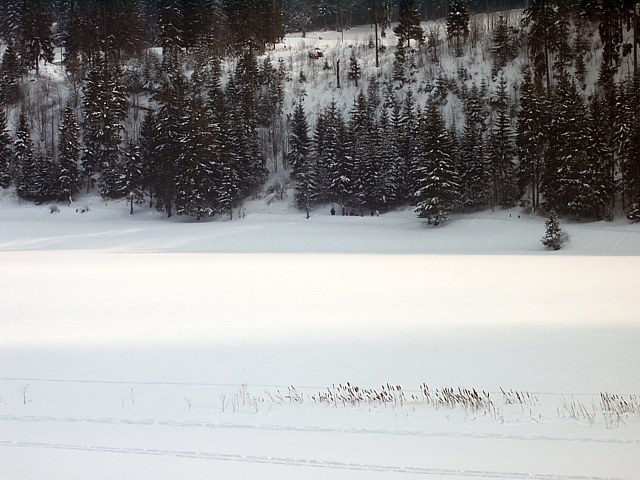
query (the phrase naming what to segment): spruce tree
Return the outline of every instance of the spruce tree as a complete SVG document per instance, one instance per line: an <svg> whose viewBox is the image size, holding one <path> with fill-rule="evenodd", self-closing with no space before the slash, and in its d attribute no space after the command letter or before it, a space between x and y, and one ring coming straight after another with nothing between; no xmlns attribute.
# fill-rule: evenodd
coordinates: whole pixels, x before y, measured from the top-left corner
<svg viewBox="0 0 640 480"><path fill-rule="evenodd" d="M157 145L157 119L154 110L148 110L145 115L142 122L139 135L140 158L142 167L142 176L143 188L149 192L150 204L150 208L153 207L153 201L155 193L154 187L159 180L155 179L153 176L155 172L153 168Z"/></svg>
<svg viewBox="0 0 640 480"><path fill-rule="evenodd" d="M50 11L49 2L46 0L23 0L20 13L20 21L18 34L19 42L19 50L24 69L35 69L37 75L39 72L39 61L52 62L54 57L53 48L52 27L53 19Z"/></svg>
<svg viewBox="0 0 640 480"><path fill-rule="evenodd" d="M499 83L494 102L494 114L493 125L490 133L487 152L490 169L493 194L492 203L494 207L498 205L509 207L513 206L516 200L515 175L515 147L513 143L514 134L510 119L506 79L502 77Z"/></svg>
<svg viewBox="0 0 640 480"><path fill-rule="evenodd" d="M6 116L4 108L0 108L0 187L4 188L8 188L12 181L12 160L13 154L11 150L12 139L7 129L7 125Z"/></svg>
<svg viewBox="0 0 640 480"><path fill-rule="evenodd" d="M567 234L560 228L560 221L555 211L554 210L550 210L545 224L546 230L545 236L541 240L544 245L558 251L568 239Z"/></svg>
<svg viewBox="0 0 640 480"><path fill-rule="evenodd" d="M123 153L123 169L121 179L118 186L120 191L127 197L130 203L130 214L134 214L134 203L142 203L144 199L145 170L145 166L142 159L141 146L129 140L126 148Z"/></svg>
<svg viewBox="0 0 640 480"><path fill-rule="evenodd" d="M530 0L528 8L524 10L523 24L529 27L528 42L530 55L533 66L533 72L536 83L544 83L548 92L551 90L551 67L550 60L551 56L555 50L554 39L557 35L556 12L556 1L542 0Z"/></svg>
<svg viewBox="0 0 640 480"><path fill-rule="evenodd" d="M517 52L515 46L515 39L504 15L500 14L498 17L497 23L491 36L491 52L493 57L492 72L495 75L517 56Z"/></svg>
<svg viewBox="0 0 640 480"><path fill-rule="evenodd" d="M358 82L361 76L361 68L355 54L355 51L352 49L349 59L349 63L348 78L355 82L355 87L358 88Z"/></svg>
<svg viewBox="0 0 640 480"><path fill-rule="evenodd" d="M21 69L19 59L13 43L9 43L6 48L2 57L2 61L0 67L0 105L12 105L16 103L20 100L20 85Z"/></svg>
<svg viewBox="0 0 640 480"><path fill-rule="evenodd" d="M188 84L180 66L172 64L163 76L160 88L154 97L159 106L157 114L157 135L155 141L156 150L151 167L153 184L152 188L156 196L156 209L165 212L168 217L172 216L176 193L176 171L178 160L182 151L181 141L184 137L188 105Z"/></svg>
<svg viewBox="0 0 640 480"><path fill-rule="evenodd" d="M180 149L176 169L176 214L194 216L198 221L205 216L212 216L215 212L215 165L211 148L212 142L211 136L209 114L200 95L194 94L186 113L187 118L183 135L180 141Z"/></svg>
<svg viewBox="0 0 640 480"><path fill-rule="evenodd" d="M59 152L58 159L60 174L58 184L60 198L64 199L71 203L73 196L79 191L80 185L79 163L80 159L79 126L72 106L68 105L63 111L61 124L59 130L59 137L58 148Z"/></svg>
<svg viewBox="0 0 640 480"><path fill-rule="evenodd" d="M399 24L394 28L394 32L398 36L399 42L404 44L406 41L406 47L410 49L410 44L411 40L415 40L419 45L423 45L425 40L424 32L420 26L421 18L415 0L400 0L398 6Z"/></svg>
<svg viewBox="0 0 640 480"><path fill-rule="evenodd" d="M516 138L516 144L519 160L517 174L517 182L519 189L519 196L525 195L530 198L531 208L536 212L540 207L541 178L546 158L549 152L548 145L549 138L546 126L549 122L547 98L541 86L535 86L530 70L526 68L523 73L524 79L521 89Z"/></svg>
<svg viewBox="0 0 640 480"><path fill-rule="evenodd" d="M455 168L454 161L450 154L452 150L451 140L438 106L435 102L431 102L427 105L426 114L421 120L420 127L422 141L412 173L415 184L413 194L416 204L416 211L420 218L427 218L429 222L433 219L436 226L447 219L459 199L459 184L458 173Z"/></svg>
<svg viewBox="0 0 640 480"><path fill-rule="evenodd" d="M469 35L469 17L470 13L465 1L463 0L451 0L449 4L447 18L446 22L447 36L450 43L454 43L456 56L462 56L462 48Z"/></svg>
<svg viewBox="0 0 640 480"><path fill-rule="evenodd" d="M291 128L289 139L289 162L291 166L291 177L296 183L296 202L299 208L304 208L308 220L310 214L310 207L312 199L313 184L314 180L313 175L313 166L311 162L310 151L310 144L308 124L302 101L301 99L296 105L292 119Z"/></svg>
<svg viewBox="0 0 640 480"><path fill-rule="evenodd" d="M16 189L19 197L24 198L29 198L32 190L31 182L34 175L32 169L34 161L33 146L29 124L26 113L23 109L20 114L18 127L16 131L16 137L14 145L16 168Z"/></svg>

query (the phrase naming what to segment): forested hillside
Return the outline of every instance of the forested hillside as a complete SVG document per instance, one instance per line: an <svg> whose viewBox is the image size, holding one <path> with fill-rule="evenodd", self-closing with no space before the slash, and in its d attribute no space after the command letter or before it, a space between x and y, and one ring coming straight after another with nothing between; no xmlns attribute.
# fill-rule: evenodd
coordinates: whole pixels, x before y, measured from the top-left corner
<svg viewBox="0 0 640 480"><path fill-rule="evenodd" d="M623 210L630 219L640 219L640 75L637 68L637 11L634 2L585 0L447 2L330 0L314 2L306 0L132 0L86 1L7 0L0 6L2 57L0 72L0 185L27 202L68 201L95 191L107 199L125 198L167 212L196 217L229 216L247 198L269 190L280 196L293 188L297 205L309 215L315 206L331 204L344 211L383 211L411 204L419 215L439 225L452 212L519 206L536 211L551 210L580 219L603 219Z"/></svg>

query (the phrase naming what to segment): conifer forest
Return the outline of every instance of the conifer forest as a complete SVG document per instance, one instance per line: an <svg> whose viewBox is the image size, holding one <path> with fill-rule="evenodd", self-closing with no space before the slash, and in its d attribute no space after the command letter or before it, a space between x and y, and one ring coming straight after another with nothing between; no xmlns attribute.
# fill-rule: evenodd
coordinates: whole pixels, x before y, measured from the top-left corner
<svg viewBox="0 0 640 480"><path fill-rule="evenodd" d="M267 190L282 195L288 190L303 215L311 216L315 207L370 214L410 206L421 217L438 226L451 213L519 206L533 212L553 211L578 220L599 220L621 215L640 220L640 75L637 64L640 3L626 0L473 1L355 0L4 0L0 6L0 186L28 202L72 202L81 195L96 193L108 200L126 198L134 206L202 219L213 216L232 217L242 202ZM309 32L349 31L357 26L368 28L366 39L338 41L330 50L306 48L303 43ZM289 43L289 33L303 40Z"/></svg>

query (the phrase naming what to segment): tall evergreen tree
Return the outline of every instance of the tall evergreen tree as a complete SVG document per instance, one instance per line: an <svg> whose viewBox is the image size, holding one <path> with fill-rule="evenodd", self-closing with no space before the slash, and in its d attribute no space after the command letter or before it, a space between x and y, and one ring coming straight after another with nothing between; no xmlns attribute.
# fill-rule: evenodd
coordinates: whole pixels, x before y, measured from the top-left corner
<svg viewBox="0 0 640 480"><path fill-rule="evenodd" d="M7 129L7 125L6 116L4 108L0 108L0 187L4 188L8 188L12 181L12 159L13 155L11 149L12 140Z"/></svg>
<svg viewBox="0 0 640 480"><path fill-rule="evenodd" d="M52 62L54 57L53 50L52 25L53 20L47 0L23 0L20 13L19 36L19 49L22 62L25 69L35 69L37 75L39 72L39 61Z"/></svg>
<svg viewBox="0 0 640 480"><path fill-rule="evenodd" d="M0 67L0 105L12 105L16 103L20 100L20 85L21 69L18 56L13 44L9 43L6 48L2 57L2 61Z"/></svg>
<svg viewBox="0 0 640 480"><path fill-rule="evenodd" d="M301 99L296 105L292 120L289 141L289 161L292 168L291 173L291 177L296 183L296 202L299 208L304 208L308 220L310 213L314 180L313 173L313 165L311 161L309 131L308 124L302 101Z"/></svg>
<svg viewBox="0 0 640 480"><path fill-rule="evenodd" d="M462 47L466 42L469 35L469 19L470 13L465 1L463 0L451 0L449 4L446 24L447 32L447 36L450 43L454 43L456 56L462 56Z"/></svg>
<svg viewBox="0 0 640 480"><path fill-rule="evenodd" d="M411 175L415 178L415 185L413 195L416 202L416 211L420 218L427 218L429 222L433 219L436 226L445 221L459 199L459 184L458 173L455 168L454 161L451 157L450 153L452 149L451 140L438 106L435 102L431 102L427 105L426 114L421 120L420 127L422 141L420 145L417 158Z"/></svg>
<svg viewBox="0 0 640 480"><path fill-rule="evenodd" d="M501 205L507 207L513 206L516 199L515 176L514 170L515 164L515 150L513 142L514 135L509 114L509 104L506 79L501 77L494 102L494 117L489 139L487 153L491 172L492 194L492 206Z"/></svg>
<svg viewBox="0 0 640 480"><path fill-rule="evenodd" d="M523 73L524 79L521 90L516 139L516 143L519 160L517 175L517 181L520 197L524 194L529 196L532 208L535 212L540 208L541 178L546 156L549 152L548 145L549 138L546 127L549 122L547 98L540 84L535 85L530 71L527 67Z"/></svg>
<svg viewBox="0 0 640 480"><path fill-rule="evenodd" d="M83 173L87 183L87 192L92 188L94 175L101 172L100 183L101 193L108 197L117 197L114 183L117 179L120 159L120 151L121 133L127 112L127 100L126 93L122 80L122 72L118 66L107 62L106 58L98 58L89 73L83 89L83 136L84 150L82 156L82 163Z"/></svg>
<svg viewBox="0 0 640 480"><path fill-rule="evenodd" d="M160 88L154 98L159 105L157 116L157 134L155 142L156 146L151 177L154 182L152 188L156 196L156 209L166 212L168 217L172 216L176 193L176 179L178 159L182 151L181 142L185 134L188 103L188 81L177 64L173 69L167 70L162 79Z"/></svg>
<svg viewBox="0 0 640 480"><path fill-rule="evenodd" d="M420 26L421 18L415 0L399 0L398 4L399 24L394 28L394 32L398 37L400 43L406 43L406 47L410 49L410 44L411 40L415 40L420 45L424 44L425 39L424 32Z"/></svg>
<svg viewBox="0 0 640 480"><path fill-rule="evenodd" d="M551 90L551 64L550 60L551 56L554 51L554 45L553 40L556 36L557 25L556 22L556 0L530 0L528 8L524 10L523 24L529 27L528 41L530 56L532 61L534 78L536 82L545 83L548 92Z"/></svg>
<svg viewBox="0 0 640 480"><path fill-rule="evenodd" d="M186 122L183 136L180 140L181 147L176 170L176 212L180 215L190 215L199 220L205 216L211 216L216 213L215 184L215 163L211 148L212 142L209 115L201 96L197 93L192 96L186 115Z"/></svg>
<svg viewBox="0 0 640 480"><path fill-rule="evenodd" d="M500 14L491 37L491 51L493 58L493 62L492 71L494 75L517 56L517 51L511 28L510 28L504 15Z"/></svg>
<svg viewBox="0 0 640 480"><path fill-rule="evenodd" d="M59 151L58 160L60 172L58 188L60 197L67 200L71 203L73 195L79 191L80 185L79 163L80 159L79 126L72 106L68 105L64 110L62 114L62 122L60 126L58 147Z"/></svg>

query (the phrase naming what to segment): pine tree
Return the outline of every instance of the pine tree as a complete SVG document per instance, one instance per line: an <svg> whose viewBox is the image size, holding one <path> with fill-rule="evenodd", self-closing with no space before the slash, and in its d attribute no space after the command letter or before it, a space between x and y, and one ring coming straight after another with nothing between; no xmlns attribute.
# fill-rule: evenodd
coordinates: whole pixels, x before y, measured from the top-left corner
<svg viewBox="0 0 640 480"><path fill-rule="evenodd" d="M416 201L416 211L420 218L433 219L436 226L445 221L459 199L459 181L457 172L450 154L452 148L450 136L445 127L443 119L437 104L430 102L427 106L426 114L421 120L421 137L423 141L420 146L417 158L411 175L415 178L415 185L413 195Z"/></svg>
<svg viewBox="0 0 640 480"><path fill-rule="evenodd" d="M79 163L80 157L79 128L72 105L68 105L64 110L62 116L62 121L59 131L59 140L58 145L59 153L58 158L60 173L58 187L60 198L68 200L70 204L73 196L79 191L80 185Z"/></svg>
<svg viewBox="0 0 640 480"><path fill-rule="evenodd" d="M559 79L554 100L554 119L550 133L550 154L545 168L542 185L544 195L549 208L561 212L573 213L577 218L593 215L597 206L596 181L594 169L585 147L589 140L586 134L587 110L574 84L566 74Z"/></svg>
<svg viewBox="0 0 640 480"><path fill-rule="evenodd" d="M292 168L291 173L291 177L296 183L296 202L299 208L304 208L308 220L310 214L310 207L312 199L313 185L314 181L313 174L313 166L311 162L310 151L310 144L308 124L302 101L300 99L295 108L291 125L291 131L289 139L289 161Z"/></svg>
<svg viewBox="0 0 640 480"><path fill-rule="evenodd" d="M16 187L19 198L30 198L31 187L31 182L34 175L32 171L33 163L33 143L27 116L23 109L20 114L18 127L16 131L16 137L14 145L16 168Z"/></svg>
<svg viewBox="0 0 640 480"><path fill-rule="evenodd" d="M233 88L233 78L225 93L222 88L219 73L211 78L208 95L209 107L211 114L211 124L210 128L212 136L211 150L215 157L216 178L215 183L216 196L215 200L218 213L228 215L229 219L233 219L233 209L240 200L240 183L237 152L233 147L237 140L234 136L232 109L230 104L224 100L229 88Z"/></svg>
<svg viewBox="0 0 640 480"><path fill-rule="evenodd" d="M51 159L45 157L40 153L34 153L29 124L26 112L21 112L14 146L16 157L16 187L19 197L28 200L32 200L39 203L55 198L58 194L55 184L59 174Z"/></svg>
<svg viewBox="0 0 640 480"><path fill-rule="evenodd" d="M327 167L328 173L330 200L338 203L344 208L349 207L353 207L355 194L354 189L354 180L353 176L354 172L353 157L348 154L345 142L345 124L336 102L332 101L326 109L324 115L325 134L324 135L324 159L321 160Z"/></svg>
<svg viewBox="0 0 640 480"><path fill-rule="evenodd" d="M399 38L394 54L394 60L392 74L392 80L402 85L407 81L406 68L406 48L403 40Z"/></svg>
<svg viewBox="0 0 640 480"><path fill-rule="evenodd" d="M517 181L520 196L525 195L529 196L533 210L537 211L540 207L541 178L546 158L549 152L548 145L549 138L546 126L550 122L548 112L548 101L540 85L536 88L530 71L527 67L523 72L524 80L521 88L520 105L518 117L516 140L517 151L519 159L517 174Z"/></svg>
<svg viewBox="0 0 640 480"><path fill-rule="evenodd" d="M416 6L415 0L399 0L398 6L399 18L399 24L394 28L394 32L398 37L398 42L404 44L406 41L406 47L410 49L410 44L411 40L415 40L419 45L423 45L425 40L424 32L420 25L421 19L420 14Z"/></svg>
<svg viewBox="0 0 640 480"><path fill-rule="evenodd" d="M0 3L0 36L5 42L10 43L15 40L19 33L20 26L21 8L22 0L5 0Z"/></svg>
<svg viewBox="0 0 640 480"><path fill-rule="evenodd" d="M83 174L87 182L87 192L92 188L94 175L100 173L100 191L105 197L117 198L118 194L115 185L117 181L120 159L120 148L122 125L127 113L127 102L126 91L122 82L122 72L118 66L108 63L106 59L98 57L88 76L83 89L83 131L84 149L82 157Z"/></svg>
<svg viewBox="0 0 640 480"><path fill-rule="evenodd" d="M196 93L192 98L186 114L187 119L184 133L180 141L181 146L176 169L176 212L180 215L190 215L199 220L205 216L212 216L216 210L214 193L215 177L215 167L213 155L211 149L212 140L211 136L209 115L200 95Z"/></svg>
<svg viewBox="0 0 640 480"><path fill-rule="evenodd" d="M170 217L173 213L173 208L176 195L176 168L182 149L181 141L184 137L188 105L188 87L187 80L177 64L173 69L167 70L161 81L161 86L154 98L159 105L157 116L157 135L155 140L156 148L153 164L151 166L153 183L152 188L156 196L156 209L163 211Z"/></svg>
<svg viewBox="0 0 640 480"><path fill-rule="evenodd" d="M174 57L178 52L184 43L184 18L183 13L176 0L162 0L159 22L160 28L160 38L164 56Z"/></svg>
<svg viewBox="0 0 640 480"><path fill-rule="evenodd" d="M463 0L451 0L449 4L446 23L448 42L454 42L455 48L456 56L462 56L462 47L466 42L469 35L469 17L470 13L465 1Z"/></svg>
<svg viewBox="0 0 640 480"><path fill-rule="evenodd" d="M4 108L0 108L0 187L4 188L8 188L12 181L12 157L13 155L11 149L12 140L7 129L7 125L6 116Z"/></svg>
<svg viewBox="0 0 640 480"><path fill-rule="evenodd" d="M12 43L9 43L6 48L2 57L2 62L0 66L0 105L12 105L16 103L20 100L20 84L21 70L18 55Z"/></svg>
<svg viewBox="0 0 640 480"><path fill-rule="evenodd" d="M154 186L160 181L152 176L155 174L154 167L155 157L157 146L157 119L154 111L148 110L145 115L142 122L139 135L140 159L142 167L142 187L149 192L150 202L150 208L153 208L153 200L155 193Z"/></svg>
<svg viewBox="0 0 640 480"><path fill-rule="evenodd" d="M355 87L358 88L358 82L361 76L361 68L355 54L355 51L352 49L349 60L349 64L348 77L351 80L355 82Z"/></svg>
<svg viewBox="0 0 640 480"><path fill-rule="evenodd" d="M556 36L556 1L542 0L530 0L528 8L524 11L523 24L529 27L528 41L529 51L533 66L534 79L536 83L545 82L548 93L551 89L551 71L550 58L554 50L554 45L553 40Z"/></svg>
<svg viewBox="0 0 640 480"><path fill-rule="evenodd" d="M491 51L493 58L492 74L496 75L498 71L502 69L518 55L514 44L515 42L512 31L511 30L504 15L500 14L498 17L497 23L491 36Z"/></svg>
<svg viewBox="0 0 640 480"><path fill-rule="evenodd" d="M494 104L494 118L489 140L487 153L490 167L493 194L492 202L493 206L501 205L507 207L513 206L516 199L515 176L514 168L515 150L513 142L514 135L510 120L506 79L502 77L499 83Z"/></svg>
<svg viewBox="0 0 640 480"><path fill-rule="evenodd" d="M52 62L54 57L53 50L53 41L51 28L53 20L49 7L49 2L46 0L23 0L20 13L19 36L19 50L24 69L35 69L37 75L39 72L39 61Z"/></svg>
<svg viewBox="0 0 640 480"><path fill-rule="evenodd" d="M126 195L130 203L130 214L134 214L134 203L142 203L144 198L144 181L145 167L142 159L141 146L129 140L127 147L123 153L124 159L123 166L123 170L120 183L118 187L121 192Z"/></svg>
<svg viewBox="0 0 640 480"><path fill-rule="evenodd" d="M545 221L546 231L545 235L541 240L544 245L558 251L568 239L567 234L560 228L560 221L555 211L550 209L546 223Z"/></svg>
<svg viewBox="0 0 640 480"><path fill-rule="evenodd" d="M378 117L376 125L375 146L380 165L380 173L379 180L381 187L380 209L387 209L392 205L398 201L400 186L403 179L397 165L395 154L393 133L394 131L387 109L383 109Z"/></svg>

